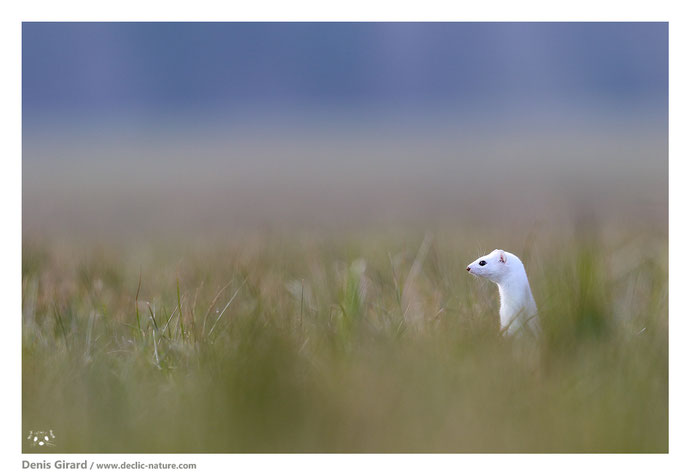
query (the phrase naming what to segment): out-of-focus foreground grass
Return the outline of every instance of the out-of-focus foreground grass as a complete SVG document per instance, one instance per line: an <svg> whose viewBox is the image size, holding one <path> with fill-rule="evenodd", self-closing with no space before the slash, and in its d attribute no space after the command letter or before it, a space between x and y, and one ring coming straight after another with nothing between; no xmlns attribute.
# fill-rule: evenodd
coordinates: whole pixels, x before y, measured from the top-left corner
<svg viewBox="0 0 691 476"><path fill-rule="evenodd" d="M498 337L498 299L495 286L469 277L464 267L479 255L503 244L497 238L488 245L462 231L446 230L433 233L353 233L341 235L258 235L196 246L155 246L64 245L25 237L23 251L23 430L54 430L57 452L666 452L668 448L668 373L667 232L544 236L507 249L524 259L545 331L537 344L525 344ZM37 451L25 441L24 451Z"/></svg>

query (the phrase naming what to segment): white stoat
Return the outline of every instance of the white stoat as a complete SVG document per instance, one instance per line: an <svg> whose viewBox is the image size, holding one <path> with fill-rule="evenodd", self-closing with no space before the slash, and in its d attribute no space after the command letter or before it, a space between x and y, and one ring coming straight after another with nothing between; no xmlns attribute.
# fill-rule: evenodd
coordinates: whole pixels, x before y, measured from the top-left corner
<svg viewBox="0 0 691 476"><path fill-rule="evenodd" d="M479 258L467 266L467 271L471 274L485 278L497 284L500 296L500 314L501 332L510 335L515 335L516 333L537 335L540 329L537 317L537 309L523 264L519 258L513 254L502 250L495 250L492 252Z"/></svg>

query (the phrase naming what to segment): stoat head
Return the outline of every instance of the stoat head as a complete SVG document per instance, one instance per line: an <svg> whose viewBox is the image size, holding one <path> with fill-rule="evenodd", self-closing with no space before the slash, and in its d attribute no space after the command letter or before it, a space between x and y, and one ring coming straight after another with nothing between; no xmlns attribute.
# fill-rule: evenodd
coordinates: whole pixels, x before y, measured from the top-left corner
<svg viewBox="0 0 691 476"><path fill-rule="evenodd" d="M502 278L509 272L509 254L502 250L496 249L490 253L475 260L467 266L467 270L470 274L484 278L496 283L501 282Z"/></svg>

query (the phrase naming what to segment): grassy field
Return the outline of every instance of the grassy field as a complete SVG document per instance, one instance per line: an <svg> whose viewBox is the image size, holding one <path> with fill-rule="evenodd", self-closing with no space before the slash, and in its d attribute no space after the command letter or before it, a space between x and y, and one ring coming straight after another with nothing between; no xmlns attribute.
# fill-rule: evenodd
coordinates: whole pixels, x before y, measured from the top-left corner
<svg viewBox="0 0 691 476"><path fill-rule="evenodd" d="M63 241L23 236L23 435L32 430L54 430L56 444L47 451L68 452L664 452L668 451L668 376L667 231L652 228L604 230L592 225L577 232L496 234L482 236L457 229L297 233L256 233L200 242L159 239L137 244ZM464 267L476 257L500 246L519 255L526 265L544 331L539 342L526 344L498 336L498 299L495 286L468 276ZM25 440L24 452L39 451Z"/></svg>

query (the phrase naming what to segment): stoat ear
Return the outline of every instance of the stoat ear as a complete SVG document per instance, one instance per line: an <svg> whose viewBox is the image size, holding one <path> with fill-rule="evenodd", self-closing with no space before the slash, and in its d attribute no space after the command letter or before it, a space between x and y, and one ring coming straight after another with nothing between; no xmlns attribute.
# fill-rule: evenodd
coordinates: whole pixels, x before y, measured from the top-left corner
<svg viewBox="0 0 691 476"><path fill-rule="evenodd" d="M506 263L507 259L506 253L502 250L498 250L499 252L499 261L502 263Z"/></svg>

